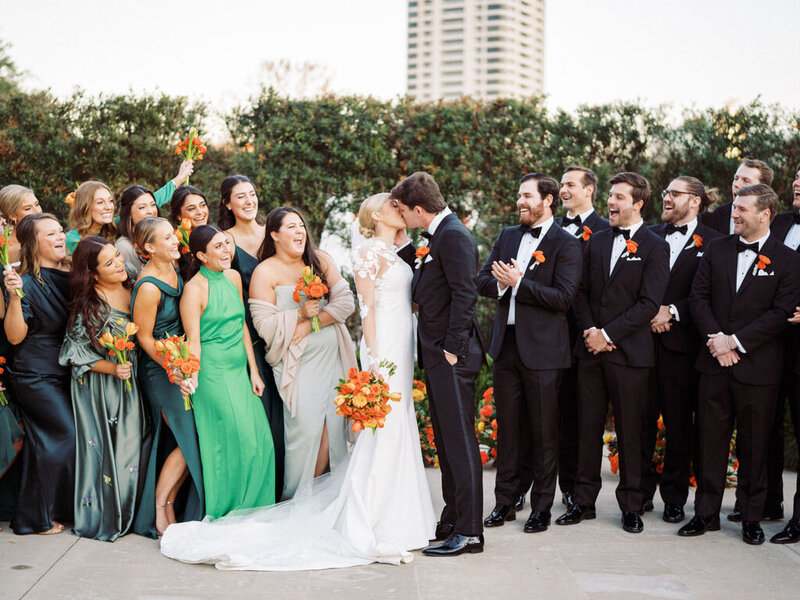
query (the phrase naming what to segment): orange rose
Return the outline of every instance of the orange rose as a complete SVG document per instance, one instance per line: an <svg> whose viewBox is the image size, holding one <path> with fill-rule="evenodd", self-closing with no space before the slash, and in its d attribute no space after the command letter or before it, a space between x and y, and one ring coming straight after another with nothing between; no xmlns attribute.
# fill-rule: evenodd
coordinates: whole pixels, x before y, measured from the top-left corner
<svg viewBox="0 0 800 600"><path fill-rule="evenodd" d="M632 254L636 253L638 249L638 245L635 241L631 240L626 240L626 248L628 252L628 253Z"/></svg>
<svg viewBox="0 0 800 600"><path fill-rule="evenodd" d="M492 415L494 411L493 407L490 405L483 405L480 410L480 414L487 417Z"/></svg>
<svg viewBox="0 0 800 600"><path fill-rule="evenodd" d="M491 402L493 394L493 387L488 387L485 391L483 395L483 398L485 402Z"/></svg>
<svg viewBox="0 0 800 600"><path fill-rule="evenodd" d="M430 248L426 246L422 246L417 249L415 253L416 258L420 259L424 259L430 252Z"/></svg>
<svg viewBox="0 0 800 600"><path fill-rule="evenodd" d="M348 379L351 379L357 376L358 372L358 369L354 367L351 367L348 372Z"/></svg>
<svg viewBox="0 0 800 600"><path fill-rule="evenodd" d="M319 283L312 283L308 289L308 296L312 298L322 298L327 291L327 288L323 284Z"/></svg>
<svg viewBox="0 0 800 600"><path fill-rule="evenodd" d="M125 350L125 347L126 343L124 339L118 338L114 340L113 344L115 349L121 351Z"/></svg>

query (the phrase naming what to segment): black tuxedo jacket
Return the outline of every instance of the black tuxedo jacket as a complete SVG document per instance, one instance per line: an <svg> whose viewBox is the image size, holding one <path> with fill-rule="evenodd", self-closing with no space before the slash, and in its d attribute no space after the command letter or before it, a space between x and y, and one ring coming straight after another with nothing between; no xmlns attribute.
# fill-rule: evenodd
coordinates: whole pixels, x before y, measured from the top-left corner
<svg viewBox="0 0 800 600"><path fill-rule="evenodd" d="M481 341L476 315L477 290L476 277L479 265L479 258L477 245L467 229L455 214L451 213L440 222L429 244L430 252L418 269L415 255L416 249L410 244L398 251L398 255L409 264L414 271L412 286L412 298L419 306L418 334L420 366L432 366L446 362L443 350L462 358L468 355L470 338L475 337L480 345Z"/></svg>
<svg viewBox="0 0 800 600"><path fill-rule="evenodd" d="M729 202L716 208L713 212L705 211L699 214L698 218L700 223L717 231L724 235L730 235L730 221L732 210L732 202Z"/></svg>
<svg viewBox="0 0 800 600"><path fill-rule="evenodd" d="M738 382L753 385L771 385L779 383L782 366L782 353L787 320L800 300L800 255L787 248L776 235L770 235L759 253L771 261L763 271L767 275L759 275L755 259L737 292L735 288L738 253L736 249L737 235L730 235L710 242L703 256L693 283L690 299L692 316L702 338L714 333L735 334L746 351L740 354L740 362L724 369L706 349L701 349L695 366L701 373L713 375L729 371Z"/></svg>
<svg viewBox="0 0 800 600"><path fill-rule="evenodd" d="M798 211L788 211L790 212L779 213L774 219L770 227L771 233L777 237L779 241L783 242L794 224L794 214ZM800 245L797 250L800 251Z"/></svg>
<svg viewBox="0 0 800 600"><path fill-rule="evenodd" d="M605 230L610 228L609 222L594 211L580 226L575 237L580 241L582 247L585 248L589 241L583 241L583 225L591 229L592 235L600 231ZM563 217L555 217L555 224L563 228Z"/></svg>
<svg viewBox="0 0 800 600"><path fill-rule="evenodd" d="M566 314L574 299L582 272L582 250L576 238L553 223L538 245L537 250L543 253L545 260L541 263L531 260L521 280L515 300L515 323L517 347L520 359L527 368L534 370L566 369L571 366L571 349ZM482 296L498 299L498 283L491 273L492 262L499 260L509 264L511 259L517 256L523 233L518 225L502 230L478 276L478 291ZM507 289L501 298L495 316L489 351L490 356L496 359L502 347L512 294L512 289Z"/></svg>
<svg viewBox="0 0 800 600"><path fill-rule="evenodd" d="M597 356L616 364L633 367L652 367L654 363L653 341L650 329L650 321L657 313L662 301L669 274L669 248L666 242L642 224L631 239L639 245L635 254L624 252L615 265L614 271L609 275L613 238L612 229L593 234L584 253L583 274L574 306L580 333L592 327L604 329L617 349ZM585 347L582 335L578 336L575 351L578 358L591 356Z"/></svg>
<svg viewBox="0 0 800 600"><path fill-rule="evenodd" d="M701 340L698 332L692 320L689 304L689 299L692 283L697 269L708 243L713 239L719 238L723 234L699 222L693 233L701 238L703 244L699 247L694 246L694 237L689 238L670 271L666 290L661 305L675 305L679 315L679 321L673 322L669 332L653 335L670 351L688 354L695 354L701 346ZM649 228L662 239L666 239L666 223Z"/></svg>

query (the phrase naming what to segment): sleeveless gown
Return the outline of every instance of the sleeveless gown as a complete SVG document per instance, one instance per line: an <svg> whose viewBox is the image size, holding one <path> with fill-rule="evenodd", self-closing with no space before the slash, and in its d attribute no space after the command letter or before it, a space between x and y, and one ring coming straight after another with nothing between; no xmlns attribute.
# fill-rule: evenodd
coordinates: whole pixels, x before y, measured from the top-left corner
<svg viewBox="0 0 800 600"><path fill-rule="evenodd" d="M194 414L198 435L203 471L207 517L218 518L234 510L272 505L275 500L275 482L274 451L269 425L260 399L252 392L243 337L245 311L236 285L223 274L201 266L200 272L208 281L208 300L206 309L200 318L201 365L197 391L193 394Z"/></svg>
<svg viewBox="0 0 800 600"><path fill-rule="evenodd" d="M347 567L379 562L398 564L412 560L409 550L425 547L434 534L436 521L423 466L412 396L413 364L413 333L410 292L411 270L403 261L394 260L394 253L374 240L365 243L364 261L369 260L369 250L381 253L391 265L376 281L376 355L398 365L395 374L387 380L392 391L401 391L402 401L393 403L384 428L360 433L350 458L336 470L301 487L293 499L269 508L238 512L210 523L190 523L170 526L162 540L161 550L166 556L186 562L215 564L218 569L288 571ZM362 344L362 357L367 354Z"/></svg>
<svg viewBox="0 0 800 600"><path fill-rule="evenodd" d="M142 351L139 355L137 374L142 394L148 405L152 423L153 439L141 500L134 523L134 532L144 536L156 538L155 489L161 468L166 458L178 446L188 466L189 475L176 499L174 507L178 521L201 520L205 513L204 492L200 454L193 412L185 410L179 387L170 382L164 368ZM153 329L153 336L156 340L184 333L180 318L179 303L183 288L183 281L178 274L177 289L154 277L146 276L137 281L131 296L131 313L139 290L146 281L154 285L161 291Z"/></svg>

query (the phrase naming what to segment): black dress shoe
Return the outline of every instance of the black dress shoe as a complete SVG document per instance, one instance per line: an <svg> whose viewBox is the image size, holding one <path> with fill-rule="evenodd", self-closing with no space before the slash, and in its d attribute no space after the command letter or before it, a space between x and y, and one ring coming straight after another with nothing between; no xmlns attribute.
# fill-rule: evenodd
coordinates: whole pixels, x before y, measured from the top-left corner
<svg viewBox="0 0 800 600"><path fill-rule="evenodd" d="M643 502L642 508L640 514L642 514L646 512L650 512L654 510L654 505L651 499L648 499Z"/></svg>
<svg viewBox="0 0 800 600"><path fill-rule="evenodd" d="M778 544L787 544L800 542L800 520L793 518L788 523L784 529L779 533L773 536L770 540L771 543Z"/></svg>
<svg viewBox="0 0 800 600"><path fill-rule="evenodd" d="M742 526L742 537L745 542L752 545L758 545L763 544L765 540L765 535L758 521L743 521Z"/></svg>
<svg viewBox="0 0 800 600"><path fill-rule="evenodd" d="M525 500L525 493L522 493L517 496L515 501L514 504L514 510L516 511L520 511L524 508Z"/></svg>
<svg viewBox="0 0 800 600"><path fill-rule="evenodd" d="M570 508L575 502L574 497L574 493L570 491L565 491L562 495L562 504L568 508Z"/></svg>
<svg viewBox="0 0 800 600"><path fill-rule="evenodd" d="M595 507L585 505L573 504L567 511L555 521L557 525L570 525L579 523L585 519L592 519L596 518L596 514Z"/></svg>
<svg viewBox="0 0 800 600"><path fill-rule="evenodd" d="M428 556L456 556L465 553L479 553L483 552L484 546L484 536L481 534L477 536L465 536L457 533L453 533L449 536L441 544L429 546L423 549L422 553Z"/></svg>
<svg viewBox="0 0 800 600"><path fill-rule="evenodd" d="M454 524L450 523L444 523L440 521L437 524L435 532L435 540L439 541L443 541L449 537L454 531Z"/></svg>
<svg viewBox="0 0 800 600"><path fill-rule="evenodd" d="M679 536L690 537L699 536L708 531L716 531L720 530L719 518L709 518L696 515L685 525L679 529L678 534Z"/></svg>
<svg viewBox="0 0 800 600"><path fill-rule="evenodd" d="M784 517L783 502L779 503L779 504L767 507L765 507L762 520L771 521L775 521L782 520Z"/></svg>
<svg viewBox="0 0 800 600"><path fill-rule="evenodd" d="M497 504L490 515L483 522L485 527L495 527L502 526L505 521L514 521L516 518L516 512L512 506L508 505Z"/></svg>
<svg viewBox="0 0 800 600"><path fill-rule="evenodd" d="M742 519L738 500L737 502L736 500L732 513L728 514L727 517L728 520L734 522L741 522Z"/></svg>
<svg viewBox="0 0 800 600"><path fill-rule="evenodd" d="M663 515L663 521L671 523L677 523L682 521L685 517L685 513L683 508L679 505L670 503L666 503L664 508Z"/></svg>
<svg viewBox="0 0 800 600"><path fill-rule="evenodd" d="M551 513L548 511L532 511L524 526L524 532L529 533L541 532L547 530L551 519Z"/></svg>
<svg viewBox="0 0 800 600"><path fill-rule="evenodd" d="M640 516L637 512L623 512L621 520L623 529L627 532L632 533L641 533L643 530L643 523Z"/></svg>

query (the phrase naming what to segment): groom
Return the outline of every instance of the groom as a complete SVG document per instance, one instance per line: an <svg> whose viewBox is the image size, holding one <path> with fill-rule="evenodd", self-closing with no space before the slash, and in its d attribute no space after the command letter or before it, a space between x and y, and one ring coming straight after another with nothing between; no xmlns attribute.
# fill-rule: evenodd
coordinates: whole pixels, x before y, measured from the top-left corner
<svg viewBox="0 0 800 600"><path fill-rule="evenodd" d="M416 172L396 185L390 192L408 228L426 228L422 235L429 240L428 246L415 250L403 232L398 240L398 255L413 268L412 300L419 305L418 343L418 362L425 371L433 428L442 476L442 486L445 505L436 529L436 539L443 542L423 549L423 553L430 556L455 556L465 552L476 553L483 551L482 518L482 467L474 425L475 379L481 366L484 354L475 313L477 297L476 280L479 262L477 245L464 225L447 206L433 177L425 172Z"/></svg>

